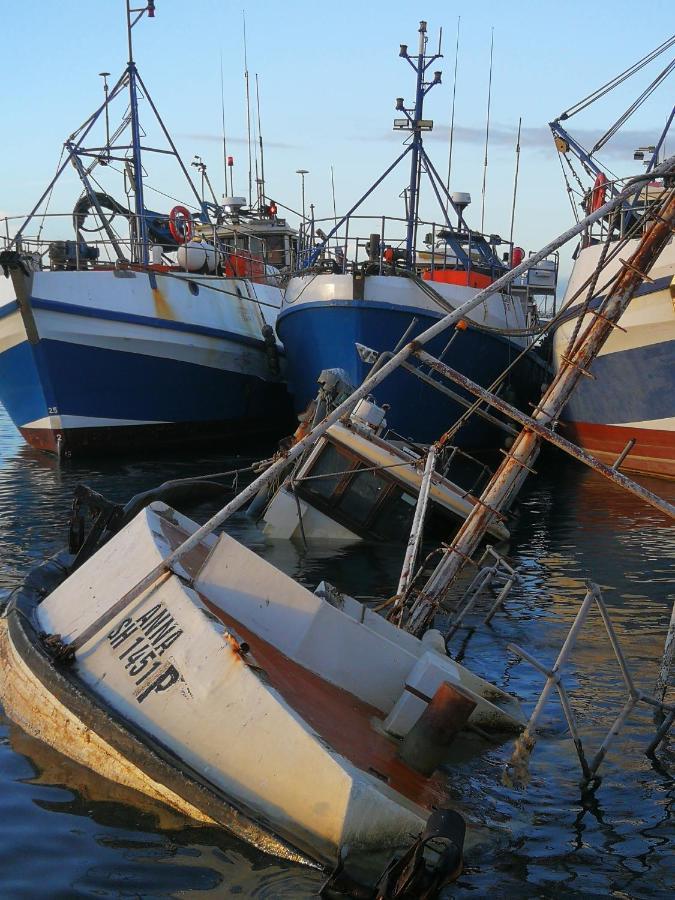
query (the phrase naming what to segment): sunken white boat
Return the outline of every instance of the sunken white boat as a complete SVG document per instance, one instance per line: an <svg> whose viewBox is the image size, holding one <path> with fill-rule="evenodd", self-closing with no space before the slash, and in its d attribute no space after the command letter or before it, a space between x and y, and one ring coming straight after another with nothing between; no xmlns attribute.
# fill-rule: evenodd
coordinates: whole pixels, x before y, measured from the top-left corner
<svg viewBox="0 0 675 900"><path fill-rule="evenodd" d="M432 810L448 805L447 776L437 769L426 775L403 752L428 712L449 692L459 703L442 706L442 714L460 726L498 732L518 731L523 721L517 700L469 672L430 644L401 630L349 597L334 604L303 587L225 534L207 535L168 567L162 563L198 529L194 523L162 503L152 503L73 572L53 563L48 575L60 583L55 588L34 577L9 603L0 630L0 696L7 714L26 731L106 777L151 796L201 822L223 826L270 853L326 867L346 866L362 885L392 855L421 834ZM142 593L137 587L150 572L161 572Z"/></svg>
<svg viewBox="0 0 675 900"><path fill-rule="evenodd" d="M362 539L380 541L405 540L410 533L419 496L423 488L426 448L403 441L387 431L386 410L371 399L361 399L351 415L333 424L274 493L261 514L261 523L265 536L270 539L357 541ZM424 529L447 541L478 503L479 486L491 473L488 468L456 447L448 447L443 465L433 472L429 489L429 508ZM495 519L488 527L488 536L500 542L509 540L510 531L501 519ZM449 476L456 458L463 466L463 480L471 483L470 488L454 482ZM326 381L330 371L321 374Z"/></svg>

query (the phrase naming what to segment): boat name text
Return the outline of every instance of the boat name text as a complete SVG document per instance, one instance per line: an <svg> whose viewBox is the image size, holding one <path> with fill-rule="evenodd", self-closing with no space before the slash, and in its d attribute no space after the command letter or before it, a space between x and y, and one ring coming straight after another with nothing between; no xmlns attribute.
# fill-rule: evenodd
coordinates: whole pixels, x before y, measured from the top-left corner
<svg viewBox="0 0 675 900"><path fill-rule="evenodd" d="M118 658L123 661L128 675L133 678L140 676L135 682L137 702L142 703L150 694L164 692L181 679L180 673L172 663L162 663L161 657L177 640L184 633L164 604L159 603L136 618L127 617L120 621L107 636L113 651L122 648Z"/></svg>

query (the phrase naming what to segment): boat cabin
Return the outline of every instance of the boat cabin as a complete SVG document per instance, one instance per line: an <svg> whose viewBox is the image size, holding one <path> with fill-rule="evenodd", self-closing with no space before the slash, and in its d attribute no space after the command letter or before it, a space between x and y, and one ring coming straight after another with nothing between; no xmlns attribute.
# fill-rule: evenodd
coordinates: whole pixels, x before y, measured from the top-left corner
<svg viewBox="0 0 675 900"><path fill-rule="evenodd" d="M421 486L423 469L423 449L398 441L387 440L381 435L385 425L384 410L369 401L360 401L348 422L335 423L318 443L296 473L273 497L263 515L264 533L272 539L297 537L342 540L406 541L409 535ZM430 494L430 504L425 530L427 534L446 537L466 518L476 502L473 491L455 483L439 472L433 479ZM486 477L486 468L462 453L471 470L472 489L477 490L479 479ZM502 523L497 523L490 529L494 538L508 540L509 532Z"/></svg>

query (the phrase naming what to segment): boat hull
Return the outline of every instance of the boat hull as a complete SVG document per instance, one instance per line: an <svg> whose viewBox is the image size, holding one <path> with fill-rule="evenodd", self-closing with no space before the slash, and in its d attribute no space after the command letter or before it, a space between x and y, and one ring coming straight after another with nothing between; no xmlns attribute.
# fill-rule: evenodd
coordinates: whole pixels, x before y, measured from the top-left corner
<svg viewBox="0 0 675 900"><path fill-rule="evenodd" d="M408 341L442 318L442 313L416 307L370 300L324 300L284 306L277 321L277 331L286 351L289 382L297 411L301 411L317 393L316 379L323 369L338 368L344 369L352 383L359 385L369 373L371 366L360 359L355 345L359 343L380 352L393 350L416 319L407 336ZM434 441L456 422L466 407L402 370L398 370L373 392L379 405L390 404L386 419L390 428L407 438L423 442ZM469 325L461 329L452 328L428 345L428 350L471 379L486 387L511 363L521 349L503 336L479 330ZM459 446L478 449L503 444L504 432L473 415L452 440ZM518 405L523 405L539 396L544 376L543 364L525 359L514 374L511 383ZM469 401L474 399L455 385L444 382L445 386Z"/></svg>
<svg viewBox="0 0 675 900"><path fill-rule="evenodd" d="M632 300L620 321L621 328L612 330L600 353L589 368L594 379L582 378L565 409L563 419L566 435L604 462L612 465L631 439L635 442L621 466L622 471L675 479L675 317L675 301L672 284L675 271L675 248L669 246L659 259L652 273L653 281L644 285ZM554 335L554 352L557 366L565 353L577 321L573 308ZM589 272L598 250L593 247L581 251L568 294L576 289L577 282ZM580 334L593 319L588 314L583 321ZM602 298L594 298L590 308L598 306Z"/></svg>
<svg viewBox="0 0 675 900"><path fill-rule="evenodd" d="M132 447L202 442L216 436L239 441L248 435L282 434L292 426L291 404L281 372L282 357L262 337L263 326L273 324L277 309L271 304L264 306L244 294L239 281L198 282L131 272L133 278L119 279L113 271L99 272L38 272L33 274L31 289L21 301L11 300L0 308L0 399L27 442L40 449L66 455L123 450Z"/></svg>
<svg viewBox="0 0 675 900"><path fill-rule="evenodd" d="M101 776L161 803L200 825L224 827L242 839L268 853L303 864L311 863L310 859L263 828L217 793L164 747L146 734L141 735L98 698L94 698L83 684L70 676L67 667L59 667L46 652L31 622L32 613L46 582L40 569L51 568L47 580L54 576L54 563L34 569L35 586L24 586L8 615L0 620L0 694L5 713L27 733Z"/></svg>
<svg viewBox="0 0 675 900"><path fill-rule="evenodd" d="M427 704L406 690L408 679L434 693L441 682L457 683L473 701L467 713L479 728L520 731L523 714L514 699L375 614L346 598L340 609L293 581L227 535L206 536L137 596L132 589L149 571L155 571L198 526L161 503L143 510L93 556L57 584L37 583L13 596L0 637L0 695L9 715L34 735L112 779L146 793L203 822L215 821L265 850L295 859L333 868L348 846L347 868L371 885L392 853L409 846L411 837L421 832L430 811L448 800L447 776L416 771L399 758L397 737L409 732ZM80 643L72 656L62 652L78 635Z"/></svg>

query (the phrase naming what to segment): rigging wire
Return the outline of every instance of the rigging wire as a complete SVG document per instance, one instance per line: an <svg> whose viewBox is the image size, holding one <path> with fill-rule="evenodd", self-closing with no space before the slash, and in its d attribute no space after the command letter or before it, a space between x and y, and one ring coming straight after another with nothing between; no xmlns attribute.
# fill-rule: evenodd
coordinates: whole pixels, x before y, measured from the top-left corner
<svg viewBox="0 0 675 900"><path fill-rule="evenodd" d="M37 241L40 241L52 196L56 184L56 180L55 178L48 194L45 207L37 234ZM58 172L62 162L65 149L65 144L62 148L57 165L56 170Z"/></svg>
<svg viewBox="0 0 675 900"><path fill-rule="evenodd" d="M566 120L587 107L637 72L675 44L675 35L673 35L656 48L623 72L569 108L559 116L559 120Z"/></svg>
<svg viewBox="0 0 675 900"><path fill-rule="evenodd" d="M590 156L603 147L648 98L656 89L675 69L675 57L669 63L657 76L610 128L605 133L596 143L591 151Z"/></svg>
<svg viewBox="0 0 675 900"><path fill-rule="evenodd" d="M576 222L579 223L579 218L577 206L573 198L574 190L570 183L563 161L566 159L565 155L558 151L558 157L566 187L567 196Z"/></svg>

